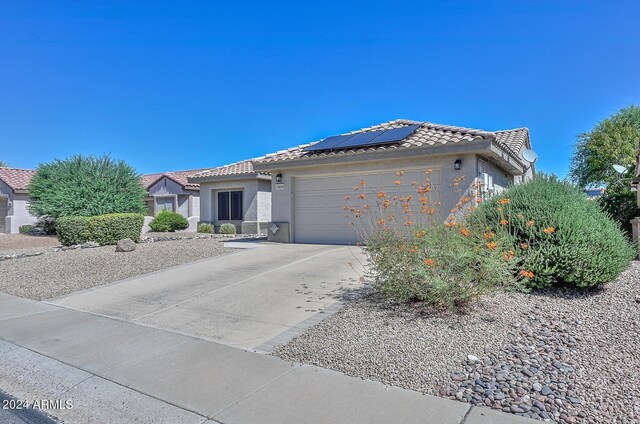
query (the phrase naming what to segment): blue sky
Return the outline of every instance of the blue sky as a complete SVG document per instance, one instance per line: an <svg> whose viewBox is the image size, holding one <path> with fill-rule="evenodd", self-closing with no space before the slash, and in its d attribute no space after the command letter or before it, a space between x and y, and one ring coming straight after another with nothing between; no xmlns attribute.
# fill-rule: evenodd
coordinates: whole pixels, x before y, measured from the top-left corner
<svg viewBox="0 0 640 424"><path fill-rule="evenodd" d="M529 126L535 150L540 154L538 169L565 176L576 136L619 108L640 103L640 1L542 1L414 2L372 0L365 2L225 2L127 1L3 2L0 22L0 158L15 167L32 168L43 162L77 153L107 154L130 161L141 173L210 167L226 164L385 121L404 118L493 130Z"/></svg>

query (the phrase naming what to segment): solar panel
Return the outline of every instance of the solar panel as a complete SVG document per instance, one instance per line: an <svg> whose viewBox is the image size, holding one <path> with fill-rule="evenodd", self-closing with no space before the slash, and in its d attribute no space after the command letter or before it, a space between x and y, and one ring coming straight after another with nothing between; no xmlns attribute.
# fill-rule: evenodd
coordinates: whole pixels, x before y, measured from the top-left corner
<svg viewBox="0 0 640 424"><path fill-rule="evenodd" d="M381 135L385 131L381 130L382 131L374 131L355 134L351 137L337 145L334 149L341 149L353 147L363 146L375 138Z"/></svg>
<svg viewBox="0 0 640 424"><path fill-rule="evenodd" d="M386 130L381 130L352 134L329 137L315 144L304 149L306 151L312 152L316 151L344 149L365 146L371 146L385 144L392 144L401 141L415 132L421 125L414 125L404 127Z"/></svg>
<svg viewBox="0 0 640 424"><path fill-rule="evenodd" d="M329 150L335 148L341 143L352 137L350 133L349 135L333 136L327 138L315 144L304 149L306 151L314 151Z"/></svg>
<svg viewBox="0 0 640 424"><path fill-rule="evenodd" d="M386 131L379 136L371 140L366 143L367 146L383 144L387 144L402 141L407 137L415 132L421 125L413 125L404 127L392 129Z"/></svg>

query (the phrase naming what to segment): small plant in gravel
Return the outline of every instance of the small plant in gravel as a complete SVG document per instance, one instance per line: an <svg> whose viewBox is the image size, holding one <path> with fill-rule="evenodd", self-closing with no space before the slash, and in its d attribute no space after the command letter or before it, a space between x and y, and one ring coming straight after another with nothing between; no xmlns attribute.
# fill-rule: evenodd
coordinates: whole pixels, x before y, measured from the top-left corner
<svg viewBox="0 0 640 424"><path fill-rule="evenodd" d="M597 202L589 201L580 189L553 176L540 175L529 182L511 187L500 195L483 203L472 213L467 216L466 223L471 228L481 229L486 228L503 236L520 263L521 275L530 287L546 287L559 282L582 288L599 285L612 281L626 268L637 253L627 240L618 226L601 208Z"/></svg>
<svg viewBox="0 0 640 424"><path fill-rule="evenodd" d="M149 224L151 229L156 232L173 232L177 230L183 230L188 228L189 224L188 220L178 213L167 210L161 210L156 216Z"/></svg>
<svg viewBox="0 0 640 424"><path fill-rule="evenodd" d="M204 233L209 234L213 233L214 229L213 225L209 223L199 223L197 227L197 232L200 233Z"/></svg>
<svg viewBox="0 0 640 424"><path fill-rule="evenodd" d="M33 228L33 225L23 225L19 227L19 233L22 234L26 234L30 231L29 230Z"/></svg>
<svg viewBox="0 0 640 424"><path fill-rule="evenodd" d="M219 234L234 235L238 232L235 225L230 223L225 223L221 225L219 230Z"/></svg>

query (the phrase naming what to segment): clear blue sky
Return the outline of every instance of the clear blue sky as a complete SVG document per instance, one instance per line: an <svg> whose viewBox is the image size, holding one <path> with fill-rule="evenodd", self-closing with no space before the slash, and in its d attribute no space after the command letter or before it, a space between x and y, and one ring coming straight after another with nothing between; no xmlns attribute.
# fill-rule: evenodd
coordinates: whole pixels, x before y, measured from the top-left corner
<svg viewBox="0 0 640 424"><path fill-rule="evenodd" d="M576 135L622 107L640 103L640 1L490 1L466 2L338 1L275 3L270 2L92 1L17 1L3 2L0 17L0 159L17 167L34 168L38 163L77 153L110 155L127 160L142 173L208 167L237 161L392 119L405 118L494 130L528 126L540 158L537 168L565 176Z"/></svg>

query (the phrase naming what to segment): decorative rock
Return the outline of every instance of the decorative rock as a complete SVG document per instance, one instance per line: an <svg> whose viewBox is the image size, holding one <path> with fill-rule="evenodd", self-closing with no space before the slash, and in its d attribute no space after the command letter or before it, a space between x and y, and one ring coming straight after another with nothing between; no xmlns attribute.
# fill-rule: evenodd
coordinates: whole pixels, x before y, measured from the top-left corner
<svg viewBox="0 0 640 424"><path fill-rule="evenodd" d="M93 248L100 247L100 244L96 242L90 241L88 242L84 242L86 243L81 244L81 248Z"/></svg>
<svg viewBox="0 0 640 424"><path fill-rule="evenodd" d="M537 382L532 385L533 390L539 392L542 390L542 385L539 383Z"/></svg>
<svg viewBox="0 0 640 424"><path fill-rule="evenodd" d="M479 361L479 358L476 356L470 354L470 355L467 356L468 361L473 362L475 362Z"/></svg>
<svg viewBox="0 0 640 424"><path fill-rule="evenodd" d="M118 242L115 251L118 252L130 252L135 250L136 246L134 242L130 239L123 239Z"/></svg>

